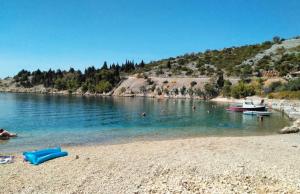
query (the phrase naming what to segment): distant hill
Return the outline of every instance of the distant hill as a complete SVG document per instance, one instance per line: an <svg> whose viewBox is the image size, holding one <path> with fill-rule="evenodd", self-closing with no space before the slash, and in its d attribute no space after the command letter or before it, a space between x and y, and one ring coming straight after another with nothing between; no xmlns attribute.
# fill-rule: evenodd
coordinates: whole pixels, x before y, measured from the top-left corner
<svg viewBox="0 0 300 194"><path fill-rule="evenodd" d="M204 52L185 54L186 55L176 57L152 62L148 64L138 72L146 72L154 76L187 76L192 77L205 76L212 76L219 70L223 71L226 76L235 76L240 77L255 76L259 77L263 75L263 72L273 70L278 71L280 76L286 76L289 72L298 71L300 70L300 36L292 39L286 40L274 36L273 41L267 41L260 44L240 46L241 47L235 47L225 48L221 50L208 50Z"/></svg>
<svg viewBox="0 0 300 194"><path fill-rule="evenodd" d="M260 44L248 45L243 46L226 48L219 50L208 50L204 52L186 54L181 56L173 57L147 63L143 61L136 63L132 61L127 61L122 64L111 64L109 65L105 62L101 68L89 67L83 72L72 68L68 71L56 70L42 71L38 70L31 72L24 70L20 71L15 77L0 81L0 91L17 92L35 92L42 93L87 94L111 95L120 96L154 96L177 97L189 97L210 98L220 94L227 96L232 96L238 98L251 95L265 95L282 97L282 92L287 91L295 91L294 97L298 98L297 90L298 86L294 78L300 75L300 36L286 40L275 36L272 41L266 41Z"/></svg>

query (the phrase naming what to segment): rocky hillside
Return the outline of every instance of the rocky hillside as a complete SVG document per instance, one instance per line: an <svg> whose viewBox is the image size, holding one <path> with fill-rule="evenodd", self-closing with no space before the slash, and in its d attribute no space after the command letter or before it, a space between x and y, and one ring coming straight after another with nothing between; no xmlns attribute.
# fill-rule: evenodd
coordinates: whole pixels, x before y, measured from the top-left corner
<svg viewBox="0 0 300 194"><path fill-rule="evenodd" d="M254 45L249 45L238 47L225 48L221 50L208 50L203 52L187 54L173 58L152 62L143 69L143 72L147 72L150 76L160 76L164 77L177 76L198 77L201 76L212 76L219 70L223 71L226 76L248 77L249 76L261 76L266 71L277 70L281 76L285 76L288 72L281 68L282 63L289 63L287 69L290 71L299 71L300 38L298 37L292 39L284 40L274 36L274 41L267 41L263 43Z"/></svg>
<svg viewBox="0 0 300 194"><path fill-rule="evenodd" d="M207 87L212 85L215 86L219 84L217 82L220 78L226 80L225 85L229 83L230 87L238 83L239 80L252 80L261 79L249 86L258 87L249 92L245 91L245 95L252 95L258 91L254 90L263 90L264 85L268 86L274 82L279 82L286 83L293 72L300 71L300 39L296 38L285 40L275 37L273 41L267 41L261 44L243 46L239 47L226 48L221 50L209 50L204 52L188 54L174 58L166 59L149 63L142 68L135 70L135 76L128 77L115 91L113 95L130 96L153 96L176 97L193 97L198 96L203 97L207 92L211 95L218 94L225 83L219 83L222 85L215 87ZM236 97L242 97L237 94ZM257 86L259 84L262 86Z"/></svg>
<svg viewBox="0 0 300 194"><path fill-rule="evenodd" d="M113 64L109 65L105 62L101 68L89 67L83 72L72 69L68 71L63 71L59 70L55 71L51 70L43 72L39 70L32 72L24 70L20 72L13 78L9 78L0 81L0 91L25 92L58 93L92 94L122 96L150 96L173 97L211 97L221 93L226 96L230 96L239 97L263 93L266 85L271 85L275 81L279 83L268 91L274 92L293 87L292 91L297 90L293 83L288 86L284 85L291 79L298 76L300 69L300 37L285 40L275 36L272 41L267 41L260 44L248 45L237 47L226 48L219 50L208 50L204 52L186 54L181 56L151 62L147 64L143 62L138 64L131 61L127 61L123 64Z"/></svg>

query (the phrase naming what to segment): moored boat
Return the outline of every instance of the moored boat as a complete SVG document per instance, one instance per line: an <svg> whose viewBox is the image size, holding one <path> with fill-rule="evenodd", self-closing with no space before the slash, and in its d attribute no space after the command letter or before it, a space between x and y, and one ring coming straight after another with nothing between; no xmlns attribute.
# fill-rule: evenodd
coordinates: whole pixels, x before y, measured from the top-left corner
<svg viewBox="0 0 300 194"><path fill-rule="evenodd" d="M227 110L236 112L253 111L266 111L266 107L263 103L263 100L260 104L256 105L251 101L246 101L241 105L237 105L231 106L225 110Z"/></svg>
<svg viewBox="0 0 300 194"><path fill-rule="evenodd" d="M264 116L269 116L273 113L266 111L244 111L243 114L247 115L251 115Z"/></svg>

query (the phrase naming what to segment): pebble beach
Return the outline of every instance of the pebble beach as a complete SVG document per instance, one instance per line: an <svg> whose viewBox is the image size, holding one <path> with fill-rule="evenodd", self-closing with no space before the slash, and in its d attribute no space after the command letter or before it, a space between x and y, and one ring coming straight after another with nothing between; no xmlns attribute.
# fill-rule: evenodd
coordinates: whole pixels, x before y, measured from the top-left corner
<svg viewBox="0 0 300 194"><path fill-rule="evenodd" d="M38 166L34 166L24 162L21 153L15 153L16 158L13 164L0 165L0 193L300 193L300 138L299 134L235 137L202 137L187 139L152 141L138 141L125 144L66 147L62 149L69 151L69 156L49 161Z"/></svg>

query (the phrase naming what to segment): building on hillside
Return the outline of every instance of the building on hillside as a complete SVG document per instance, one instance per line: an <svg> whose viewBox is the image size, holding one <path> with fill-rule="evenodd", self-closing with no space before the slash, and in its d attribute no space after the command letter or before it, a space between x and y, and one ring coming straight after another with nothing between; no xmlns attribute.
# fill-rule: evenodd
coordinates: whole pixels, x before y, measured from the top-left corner
<svg viewBox="0 0 300 194"><path fill-rule="evenodd" d="M263 71L262 74L263 77L271 78L274 77L279 77L279 72L275 70L269 70L267 71Z"/></svg>

